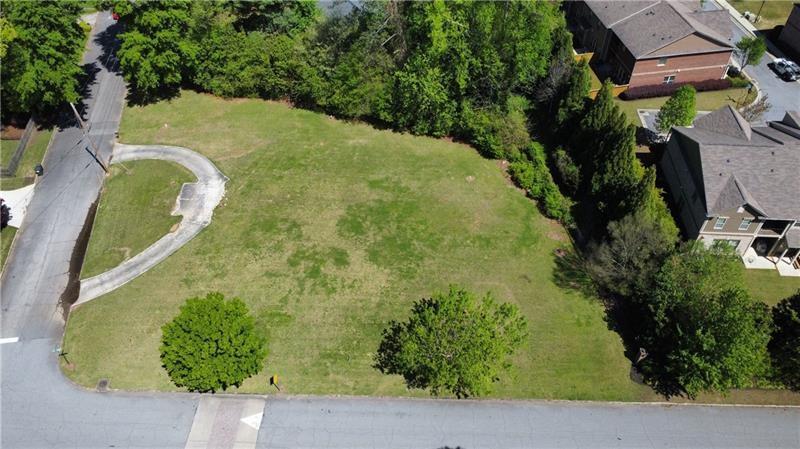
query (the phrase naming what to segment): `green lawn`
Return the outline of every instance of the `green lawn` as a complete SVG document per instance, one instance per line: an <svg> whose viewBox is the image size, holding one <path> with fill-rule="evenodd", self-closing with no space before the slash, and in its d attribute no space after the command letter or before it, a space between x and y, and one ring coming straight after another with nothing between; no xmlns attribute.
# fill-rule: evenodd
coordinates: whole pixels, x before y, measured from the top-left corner
<svg viewBox="0 0 800 449"><path fill-rule="evenodd" d="M9 162L13 155L19 143L19 140L14 140L0 139L0 167L5 168Z"/></svg>
<svg viewBox="0 0 800 449"><path fill-rule="evenodd" d="M479 294L490 290L500 299L518 304L529 320L530 339L514 359L515 369L496 386L495 397L638 400L650 392L629 379L630 362L624 358L620 337L606 328L600 303L575 292L562 290L553 283L553 251L566 240L562 227L542 217L531 202L509 184L494 161L483 159L470 147L452 142L377 130L363 124L344 123L319 114L259 100L225 100L185 91L178 100L125 110L120 133L121 142L175 144L192 148L210 157L230 179L225 200L215 212L214 221L199 236L159 266L120 289L75 310L70 317L64 345L75 367L66 374L82 385L94 386L100 377L109 378L115 389L174 390L159 361L160 327L175 315L185 298L215 290L246 300L269 343L269 355L263 373L247 381L240 391L268 392L267 376L279 373L284 393L387 395L421 395L406 390L399 376L383 376L370 365L387 321L406 317L412 301L459 282ZM89 246L131 245L127 221L143 227L152 226L139 210L110 215L101 210ZM129 179L109 182L105 195L119 199L140 197L145 182L132 179L150 174L138 169ZM176 183L170 174L164 173L161 185Z"/></svg>
<svg viewBox="0 0 800 449"><path fill-rule="evenodd" d="M0 187L3 190L11 190L29 185L33 182L35 176L34 169L35 165L43 161L53 131L50 127L49 129L35 130L28 143L28 147L23 154L22 158L19 163L14 177L0 179ZM3 157L3 163L7 161L6 157L10 158L12 154L4 154ZM6 149L5 142L11 141L3 141L3 152L5 153Z"/></svg>
<svg viewBox="0 0 800 449"><path fill-rule="evenodd" d="M781 300L791 295L800 290L800 278L780 276L777 270L772 270L750 269L745 271L745 284L751 295L756 298L765 302L770 305L774 305Z"/></svg>
<svg viewBox="0 0 800 449"><path fill-rule="evenodd" d="M180 222L181 217L169 215L184 182L191 182L196 179L188 170L176 164L162 161L136 161L125 163L123 167L116 165L111 166L110 175L106 181L105 191L98 206L95 224L82 269L81 278L87 278L105 271L114 267L126 259L137 254L171 230L172 226Z"/></svg>
<svg viewBox="0 0 800 449"><path fill-rule="evenodd" d="M758 14L760 9L760 21L754 25L761 30L766 29L770 29L778 25L784 25L790 14L792 9L793 1L777 0L769 0L765 2L758 0L728 0L728 2L742 14L746 11L750 11L754 15Z"/></svg>
<svg viewBox="0 0 800 449"><path fill-rule="evenodd" d="M736 105L737 102L742 102L744 105L756 97L754 92L748 95L746 88L733 88L719 91L698 92L696 98L696 104L697 110L704 111L712 111L727 104ZM670 98L668 97L661 97L633 100L626 101L617 97L613 99L634 124L638 126L642 126L637 114L637 109L660 109L663 104Z"/></svg>
<svg viewBox="0 0 800 449"><path fill-rule="evenodd" d="M16 233L17 229L9 226L4 229L0 232L0 272L4 266L7 256Z"/></svg>

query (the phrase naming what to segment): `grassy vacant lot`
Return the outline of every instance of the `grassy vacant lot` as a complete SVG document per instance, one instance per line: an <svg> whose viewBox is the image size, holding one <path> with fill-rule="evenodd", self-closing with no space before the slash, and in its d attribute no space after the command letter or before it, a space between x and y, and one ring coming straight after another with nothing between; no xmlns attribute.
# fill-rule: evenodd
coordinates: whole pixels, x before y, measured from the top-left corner
<svg viewBox="0 0 800 449"><path fill-rule="evenodd" d="M734 105L738 102L742 102L742 104L747 104L755 98L755 92L748 94L746 88L733 88L719 91L698 92L696 96L696 104L697 110L706 111L712 111L727 104ZM669 98L670 97L660 97L626 101L619 98L614 98L614 100L628 117L634 123L638 126L642 126L637 114L637 109L660 109Z"/></svg>
<svg viewBox="0 0 800 449"><path fill-rule="evenodd" d="M791 295L800 290L800 278L792 277L784 277L779 275L777 270L769 270L751 269L745 270L745 285L753 297L763 301L772 306L781 300Z"/></svg>
<svg viewBox="0 0 800 449"><path fill-rule="evenodd" d="M174 317L185 298L215 290L245 299L268 343L269 355L262 373L244 383L241 392L269 392L267 377L279 373L283 393L425 396L406 390L399 376L383 376L370 366L382 332L388 320L406 318L411 301L457 282L479 293L491 290L498 298L518 304L529 320L529 339L514 361L515 369L498 384L494 397L617 400L663 400L646 387L633 383L618 335L606 329L602 308L595 300L553 284L553 250L563 244L563 229L542 217L528 200L503 177L495 162L480 158L472 148L450 142L383 131L256 99L228 101L185 91L176 101L125 110L121 132L122 142L179 144L207 154L230 178L226 198L216 210L213 223L187 246L143 276L120 289L78 308L70 316L64 345L75 367L64 370L74 381L92 388L100 378L109 378L114 389L175 390L159 362L160 327ZM113 214L101 208L90 243L90 253L156 239L155 231L144 239L135 226L148 227L153 219L130 207ZM700 397L702 402L800 403L800 396L780 391L747 390ZM147 183L136 180L158 167L133 166L133 177L118 173L111 178L105 196L133 202ZM159 175L164 195L177 193L179 173L165 169ZM164 196L160 217L171 209ZM152 221L161 233L169 223Z"/></svg>
<svg viewBox="0 0 800 449"><path fill-rule="evenodd" d="M0 179L0 188L3 190L11 190L23 187L32 183L35 176L34 170L34 166L42 162L53 131L52 128L34 131L28 143L28 146L24 153L17 167L17 170L14 178L4 178ZM2 163L6 164L13 154L16 149L16 144L19 141L10 141L2 140ZM10 143L7 148L7 142L14 142L13 147Z"/></svg>
<svg viewBox="0 0 800 449"><path fill-rule="evenodd" d="M141 251L170 231L173 225L180 222L181 217L169 215L183 183L193 181L194 177L189 171L178 165L162 161L137 161L111 167L111 173L106 182L105 190L98 207L94 226L81 273L81 278L87 278L104 272Z"/></svg>
<svg viewBox="0 0 800 449"><path fill-rule="evenodd" d="M760 12L760 21L754 25L759 29L770 29L778 25L784 25L791 12L794 2L785 0L769 0L765 2L758 0L728 0L731 5L741 13L748 11L755 15Z"/></svg>
<svg viewBox="0 0 800 449"><path fill-rule="evenodd" d="M532 203L506 181L495 161L481 159L472 148L456 143L377 130L362 124L349 124L318 114L258 100L227 101L186 91L178 100L125 111L120 135L123 142L176 144L192 148L210 157L230 179L226 196L208 229L166 261L124 287L75 310L69 320L64 346L76 368L66 373L79 383L91 387L103 376L117 389L174 390L159 361L160 327L175 315L185 298L215 290L246 300L270 344L264 372L244 384L241 391L266 392L268 375L279 373L285 393L409 395L399 376L383 376L370 363L387 321L405 318L412 301L458 282L479 293L491 290L498 298L518 304L529 320L530 339L515 359L515 370L498 384L496 397L638 400L650 391L630 381L629 370L618 335L606 329L601 305L592 299L557 287L552 280L553 252L565 238L562 228L540 216ZM138 210L127 209L127 214L100 213L89 246L130 246L139 238L126 233L127 226L103 221L129 221L143 227L151 226ZM129 187L133 179L116 182L112 176L106 195L138 197L142 192ZM165 173L161 182L177 194L175 181Z"/></svg>

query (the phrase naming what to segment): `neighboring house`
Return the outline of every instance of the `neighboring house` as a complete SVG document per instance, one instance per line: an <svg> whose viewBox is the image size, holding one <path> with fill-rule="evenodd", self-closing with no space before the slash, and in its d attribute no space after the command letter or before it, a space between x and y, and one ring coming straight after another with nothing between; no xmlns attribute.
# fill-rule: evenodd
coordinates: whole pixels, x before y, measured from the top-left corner
<svg viewBox="0 0 800 449"><path fill-rule="evenodd" d="M785 44L796 55L800 56L800 3L795 3L784 27L779 37L779 41Z"/></svg>
<svg viewBox="0 0 800 449"><path fill-rule="evenodd" d="M718 242L729 244L743 257L746 266L758 268L778 268L782 274L800 275L800 112L787 112L781 121L768 122L768 126L752 126L732 107L726 106L696 120L692 127L674 127L661 161L661 167L680 222L689 238L702 240L708 245Z"/></svg>
<svg viewBox="0 0 800 449"><path fill-rule="evenodd" d="M735 45L732 41L732 25L728 12L723 10L705 11L692 9L701 2L633 1L587 1L564 2L568 23L578 44L586 51L594 52L593 61L600 61L603 76L610 76L616 84L627 84L631 87L686 82L695 82L723 78L726 74Z"/></svg>

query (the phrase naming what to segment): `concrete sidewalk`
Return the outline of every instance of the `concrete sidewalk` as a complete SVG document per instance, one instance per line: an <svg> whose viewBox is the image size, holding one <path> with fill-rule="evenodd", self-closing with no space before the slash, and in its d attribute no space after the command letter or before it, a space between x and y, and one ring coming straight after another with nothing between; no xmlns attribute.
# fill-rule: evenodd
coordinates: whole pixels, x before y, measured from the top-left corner
<svg viewBox="0 0 800 449"><path fill-rule="evenodd" d="M199 234L201 230L210 224L214 210L224 196L226 183L228 179L210 160L196 152L181 147L154 145L131 145L115 144L112 163L150 159L169 161L181 164L195 174L197 182L184 184L172 214L184 216L177 230L166 235L140 253L108 271L81 281L80 296L72 307L77 306L116 289L129 282L161 262Z"/></svg>

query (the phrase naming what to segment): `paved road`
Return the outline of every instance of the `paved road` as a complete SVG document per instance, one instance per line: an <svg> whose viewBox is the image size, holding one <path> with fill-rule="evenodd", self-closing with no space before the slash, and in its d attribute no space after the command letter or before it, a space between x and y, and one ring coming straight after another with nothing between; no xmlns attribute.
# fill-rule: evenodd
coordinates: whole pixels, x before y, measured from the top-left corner
<svg viewBox="0 0 800 449"><path fill-rule="evenodd" d="M2 339L19 338L19 342L0 340L1 390L0 444L5 448L185 448L192 429L191 447L228 448L234 445L242 425L253 427L252 422L236 422L237 416L257 414L252 407L228 407L229 398L198 412L199 394L95 393L76 388L59 373L57 347L61 340L64 322L59 300L76 282L69 275L76 245L92 203L97 199L103 175L83 150L80 133L72 126L58 132L45 162L47 173L40 181L2 278ZM261 448L439 448L444 447L485 448L552 447L569 448L635 447L640 448L690 447L762 447L796 449L800 446L800 408L759 408L524 402L475 402L322 398L268 398L255 445ZM110 155L113 133L118 124L124 91L119 75L101 68L88 95L88 113L102 160ZM97 63L102 50L93 44L85 60ZM96 32L108 30L108 14L99 16ZM211 422L212 432L205 434L203 422Z"/></svg>
<svg viewBox="0 0 800 449"><path fill-rule="evenodd" d="M76 293L77 279L70 276L70 268L81 255L75 249L92 205L98 197L104 173L87 152L80 130L74 126L66 125L56 133L44 162L45 174L36 184L35 192L0 281L0 299L2 303L1 338L18 338L19 342L0 345L2 384L0 391L0 443L3 448L78 448L111 447L182 447L188 434L198 399L193 396L161 397L90 394L75 387L64 378L57 365L58 354L51 351L60 344L64 327L64 312L59 301ZM125 92L123 80L115 70L116 64L113 57L107 58L114 31L109 15L102 13L92 34L84 60L95 72L95 82L88 88L85 115L92 125L90 133L104 161L108 159L121 114Z"/></svg>
<svg viewBox="0 0 800 449"><path fill-rule="evenodd" d="M213 211L224 196L227 177L207 158L189 149L171 146L151 145L131 145L115 144L113 152L113 162L117 163L136 160L151 159L171 161L182 165L194 173L198 181L191 183L185 183L178 198L177 209L173 211L173 215L183 215L182 220L176 230L164 236L140 253L111 270L81 281L80 294L75 306L96 298L113 290L136 278L165 259L191 240L211 222Z"/></svg>
<svg viewBox="0 0 800 449"><path fill-rule="evenodd" d="M768 41L768 52L759 64L746 67L745 72L750 76L755 79L762 92L768 94L768 100L772 107L763 117L763 121L781 120L785 112L791 110L800 110L800 81L788 82L782 80L766 65L774 60L775 56L784 56ZM753 36L753 32L745 28L735 16L731 15L733 37L732 42L736 43L744 37ZM706 2L709 6L713 2ZM733 9L728 7L729 12ZM714 0L721 3L721 0Z"/></svg>

